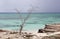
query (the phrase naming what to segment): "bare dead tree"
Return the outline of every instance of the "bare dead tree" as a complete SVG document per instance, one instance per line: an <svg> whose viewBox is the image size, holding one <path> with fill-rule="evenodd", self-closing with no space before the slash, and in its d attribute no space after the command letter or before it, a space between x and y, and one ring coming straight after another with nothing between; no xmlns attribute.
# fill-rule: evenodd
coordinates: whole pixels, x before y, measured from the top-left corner
<svg viewBox="0 0 60 39"><path fill-rule="evenodd" d="M26 17L23 22L20 26L21 27L20 30L20 36L24 25L29 18L32 12L32 10L30 10L30 11Z"/></svg>
<svg viewBox="0 0 60 39"><path fill-rule="evenodd" d="M19 15L19 16L21 20L22 23L23 19L19 10L17 8L14 10L16 10Z"/></svg>
<svg viewBox="0 0 60 39"><path fill-rule="evenodd" d="M27 21L30 16L32 12L32 9L29 9L29 12L25 19L22 19L22 16L20 14L20 18L22 22L22 24L20 26L19 34L21 35L25 22ZM18 9L16 9L17 13L19 14L20 13Z"/></svg>

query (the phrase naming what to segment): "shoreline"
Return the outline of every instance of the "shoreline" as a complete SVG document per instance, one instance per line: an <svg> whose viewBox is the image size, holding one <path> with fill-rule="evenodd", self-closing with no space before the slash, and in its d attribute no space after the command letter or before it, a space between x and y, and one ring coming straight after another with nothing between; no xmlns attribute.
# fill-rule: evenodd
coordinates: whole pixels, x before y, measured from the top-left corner
<svg viewBox="0 0 60 39"><path fill-rule="evenodd" d="M35 38L40 37L38 38L42 38L39 36L45 34L46 36L46 33L42 33L44 34L35 32L27 31L22 31L22 33L23 34L19 35L19 32L15 31L4 30L0 30L0 39L25 39L26 37L26 36L30 38L31 37ZM35 36L36 37L34 37L34 36Z"/></svg>
<svg viewBox="0 0 60 39"><path fill-rule="evenodd" d="M52 39L59 38L60 39L60 30L59 32L60 28L60 24L53 24L49 25L51 24L46 24L44 29L39 29L39 33L36 29L36 31L22 31L20 35L19 30L18 31L14 30L10 30L0 29L0 39L46 39L44 38L48 39ZM56 31L55 32L55 30L56 30Z"/></svg>
<svg viewBox="0 0 60 39"><path fill-rule="evenodd" d="M59 33L60 35L60 32L50 33L40 33L28 31L22 31L21 35L20 36L19 32L15 31L4 30L0 30L0 39L29 39L27 38L32 39L43 39L41 38L46 39L44 38L49 39L49 36L51 39L53 37L53 34L57 34ZM57 35L54 35L55 36ZM54 38L55 38L56 37L54 37ZM52 36L52 37L51 37L51 36Z"/></svg>

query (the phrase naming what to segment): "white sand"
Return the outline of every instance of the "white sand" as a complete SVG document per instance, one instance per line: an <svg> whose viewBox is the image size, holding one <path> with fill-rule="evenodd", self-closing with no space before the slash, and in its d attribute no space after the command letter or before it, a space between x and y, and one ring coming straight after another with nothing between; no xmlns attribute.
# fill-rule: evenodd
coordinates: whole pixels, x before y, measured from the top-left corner
<svg viewBox="0 0 60 39"><path fill-rule="evenodd" d="M8 32L0 32L0 39L28 39L28 38L23 36L26 35L31 35L33 36L29 38L31 39L33 38L34 39L38 39L36 38L40 39L41 37L39 36L44 34L40 33L40 34L33 32L35 33L30 33L28 32L27 34L19 35L18 33L16 34L11 34Z"/></svg>
<svg viewBox="0 0 60 39"><path fill-rule="evenodd" d="M37 32L31 32L31 31L23 31L22 35L19 35L19 33L14 33L14 34L12 34L10 33L11 31L10 32L0 32L0 39L29 39L30 38L30 39L42 39L44 36L50 36L50 34L47 34L47 33L37 33ZM52 32L51 35L54 35L58 33L59 34L60 32L58 32L56 33L56 32L53 34ZM27 35L28 37L26 37ZM13 32L13 31L12 31ZM29 37L30 36L30 37Z"/></svg>

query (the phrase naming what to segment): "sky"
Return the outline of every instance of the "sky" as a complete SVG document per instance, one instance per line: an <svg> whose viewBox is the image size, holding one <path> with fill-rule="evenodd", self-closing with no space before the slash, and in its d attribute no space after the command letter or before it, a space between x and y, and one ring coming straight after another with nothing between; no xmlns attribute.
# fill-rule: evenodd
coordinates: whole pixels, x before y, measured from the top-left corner
<svg viewBox="0 0 60 39"><path fill-rule="evenodd" d="M17 9L22 12L28 12L29 8L30 10L32 6L33 7L33 11L36 12L60 12L60 0L0 0L0 12L16 12L15 8L16 9Z"/></svg>

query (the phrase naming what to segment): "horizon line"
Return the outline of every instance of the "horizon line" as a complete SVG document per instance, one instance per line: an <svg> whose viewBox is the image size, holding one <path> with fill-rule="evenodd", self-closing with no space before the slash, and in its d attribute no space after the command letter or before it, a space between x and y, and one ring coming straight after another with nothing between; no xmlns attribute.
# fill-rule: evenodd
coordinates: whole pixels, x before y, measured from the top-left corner
<svg viewBox="0 0 60 39"><path fill-rule="evenodd" d="M54 14L60 14L60 12L32 12L32 14L51 14L49 13ZM0 12L0 14L19 14L16 12ZM30 12L20 12L20 14L28 14Z"/></svg>

